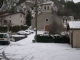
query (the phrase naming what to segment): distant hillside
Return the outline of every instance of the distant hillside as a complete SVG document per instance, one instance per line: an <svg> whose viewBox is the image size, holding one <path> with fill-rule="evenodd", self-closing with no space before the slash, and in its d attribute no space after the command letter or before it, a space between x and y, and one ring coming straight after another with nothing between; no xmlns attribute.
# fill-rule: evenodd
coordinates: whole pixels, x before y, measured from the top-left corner
<svg viewBox="0 0 80 60"><path fill-rule="evenodd" d="M35 3L35 0L2 0L4 1L2 7L0 9L1 12L14 12L25 11L25 14L27 10L32 9ZM68 16L72 15L76 18L74 19L80 19L79 15L80 17L80 3L69 2L65 2L65 0L52 0L54 3L58 8L58 12L56 12L57 15L62 16ZM48 1L46 0L38 0L38 1L40 4L45 1ZM33 1L33 3L25 2L27 1Z"/></svg>
<svg viewBox="0 0 80 60"><path fill-rule="evenodd" d="M1 12L15 12L18 11L19 9L18 9L18 6L19 6L27 0L4 0L2 7L0 9ZM17 9L18 9L18 10ZM20 9L21 10L21 9Z"/></svg>
<svg viewBox="0 0 80 60"><path fill-rule="evenodd" d="M65 0L53 0L51 1L55 1L54 2L58 8L58 10L57 15L62 16L70 16L70 15L74 16L75 19L80 19L80 1L79 3L69 2L65 2Z"/></svg>
<svg viewBox="0 0 80 60"><path fill-rule="evenodd" d="M26 11L32 9L35 3L35 0L32 0L33 2L34 3L28 2L25 1L32 1L30 0L4 0L2 7L0 8L0 12L10 12L10 13L22 11ZM41 3L45 0L39 0L40 4Z"/></svg>

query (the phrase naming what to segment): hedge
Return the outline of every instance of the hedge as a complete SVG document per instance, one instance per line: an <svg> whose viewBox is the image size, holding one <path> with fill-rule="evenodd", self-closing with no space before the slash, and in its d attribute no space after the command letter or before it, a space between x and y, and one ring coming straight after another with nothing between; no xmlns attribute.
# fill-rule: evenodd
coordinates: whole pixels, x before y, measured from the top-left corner
<svg viewBox="0 0 80 60"><path fill-rule="evenodd" d="M58 35L58 37L54 37L54 42L57 43L70 43L70 41L69 37L63 36L59 37Z"/></svg>
<svg viewBox="0 0 80 60"><path fill-rule="evenodd" d="M70 43L70 41L69 37L63 36L59 37L61 36L55 36L57 37L53 36L55 37L50 36L38 35L37 36L37 41L35 42L48 42L61 43ZM36 39L36 36L35 37Z"/></svg>
<svg viewBox="0 0 80 60"><path fill-rule="evenodd" d="M49 36L37 35L37 42L54 42L53 39L53 37L51 36Z"/></svg>
<svg viewBox="0 0 80 60"><path fill-rule="evenodd" d="M11 26L13 27L9 27L9 31L14 32L21 31L19 30L24 30L28 29L28 26ZM0 32L7 32L8 31L8 27L6 26L4 27L0 26Z"/></svg>

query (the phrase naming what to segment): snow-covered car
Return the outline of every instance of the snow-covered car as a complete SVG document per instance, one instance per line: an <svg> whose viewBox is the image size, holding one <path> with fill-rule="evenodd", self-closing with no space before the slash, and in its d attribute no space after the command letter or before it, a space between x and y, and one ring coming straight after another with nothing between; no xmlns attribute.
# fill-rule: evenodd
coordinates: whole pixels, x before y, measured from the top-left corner
<svg viewBox="0 0 80 60"><path fill-rule="evenodd" d="M32 30L25 30L25 32L29 32L30 34L35 32Z"/></svg>
<svg viewBox="0 0 80 60"><path fill-rule="evenodd" d="M21 35L15 34L17 35L12 35L12 36L15 40L15 42L25 38L28 36L26 35Z"/></svg>
<svg viewBox="0 0 80 60"><path fill-rule="evenodd" d="M17 34L24 35L29 35L30 33L31 32L22 31L18 31Z"/></svg>
<svg viewBox="0 0 80 60"><path fill-rule="evenodd" d="M36 28L34 28L34 31L36 31Z"/></svg>

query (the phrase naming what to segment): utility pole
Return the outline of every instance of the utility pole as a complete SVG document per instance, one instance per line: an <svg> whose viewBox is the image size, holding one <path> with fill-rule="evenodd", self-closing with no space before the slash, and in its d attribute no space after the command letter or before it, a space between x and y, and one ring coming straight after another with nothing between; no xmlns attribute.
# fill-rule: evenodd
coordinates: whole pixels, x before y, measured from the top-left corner
<svg viewBox="0 0 80 60"><path fill-rule="evenodd" d="M35 17L35 21L36 33L36 40L34 41L37 41L37 19L38 9L37 11L38 6L37 2L38 0L35 1L35 8L36 6L35 11L36 9L35 13L36 11Z"/></svg>

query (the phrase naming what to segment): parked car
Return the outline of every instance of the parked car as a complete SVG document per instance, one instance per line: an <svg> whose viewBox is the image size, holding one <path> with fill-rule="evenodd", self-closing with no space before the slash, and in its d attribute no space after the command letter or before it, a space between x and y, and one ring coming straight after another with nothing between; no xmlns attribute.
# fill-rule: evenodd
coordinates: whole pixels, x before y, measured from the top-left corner
<svg viewBox="0 0 80 60"><path fill-rule="evenodd" d="M29 32L29 34L34 33L34 31L32 30L25 30L25 32Z"/></svg>
<svg viewBox="0 0 80 60"><path fill-rule="evenodd" d="M25 38L28 36L23 35L19 35L15 34L17 35L12 35L12 36L15 40L15 42Z"/></svg>
<svg viewBox="0 0 80 60"><path fill-rule="evenodd" d="M24 35L29 35L30 33L31 32L22 31L18 31L17 34Z"/></svg>
<svg viewBox="0 0 80 60"><path fill-rule="evenodd" d="M9 45L10 43L10 38L8 33L0 33L0 45Z"/></svg>
<svg viewBox="0 0 80 60"><path fill-rule="evenodd" d="M36 28L34 28L34 31L36 31Z"/></svg>

